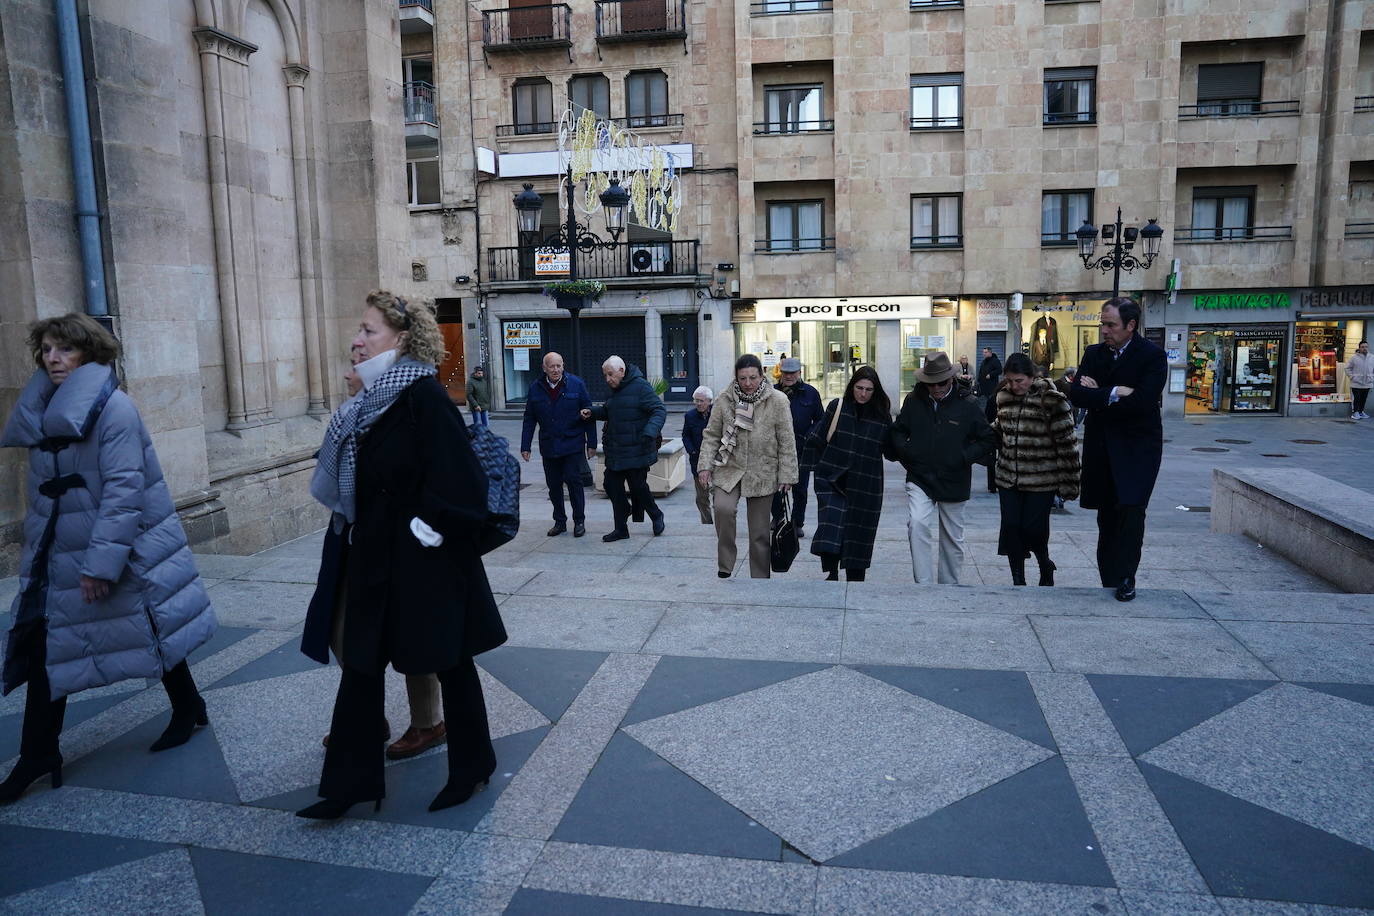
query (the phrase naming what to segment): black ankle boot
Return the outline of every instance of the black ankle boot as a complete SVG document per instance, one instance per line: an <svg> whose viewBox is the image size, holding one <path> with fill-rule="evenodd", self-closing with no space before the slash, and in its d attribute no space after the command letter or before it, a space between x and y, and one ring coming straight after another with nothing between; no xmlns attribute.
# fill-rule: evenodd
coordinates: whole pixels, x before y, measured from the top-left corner
<svg viewBox="0 0 1374 916"><path fill-rule="evenodd" d="M1057 568L1055 564L1046 556L1037 558L1039 564L1040 576L1038 586L1055 586L1054 573Z"/></svg>
<svg viewBox="0 0 1374 916"><path fill-rule="evenodd" d="M1012 577L1012 584L1015 586L1025 586L1027 583L1025 577L1025 562L1024 558L1016 558L1008 557L1008 561Z"/></svg>
<svg viewBox="0 0 1374 916"><path fill-rule="evenodd" d="M349 801L334 799L324 799L296 812L296 817L318 820L338 820L352 807L356 804L373 800ZM382 799L375 799L374 812L380 811Z"/></svg>
<svg viewBox="0 0 1374 916"><path fill-rule="evenodd" d="M190 738L198 726L207 726L209 723L206 705L203 698L197 697L195 705L181 710L173 709L171 721L160 737L150 748L150 752L158 752L185 744Z"/></svg>
<svg viewBox="0 0 1374 916"><path fill-rule="evenodd" d="M51 783L53 788L62 787L62 759L59 753L46 758L20 758L7 778L0 785L0 803L10 803L19 798L30 784L44 775L51 774Z"/></svg>
<svg viewBox="0 0 1374 916"><path fill-rule="evenodd" d="M494 762L485 776L472 781L456 782L452 777L430 804L428 810L434 812L459 805L469 800L479 786L489 786L490 777L496 771Z"/></svg>

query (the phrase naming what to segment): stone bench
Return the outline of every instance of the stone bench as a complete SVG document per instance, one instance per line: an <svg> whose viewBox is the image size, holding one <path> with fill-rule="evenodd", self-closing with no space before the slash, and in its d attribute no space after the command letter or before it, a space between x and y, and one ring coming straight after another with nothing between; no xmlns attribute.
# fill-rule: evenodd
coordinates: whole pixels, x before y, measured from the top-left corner
<svg viewBox="0 0 1374 916"><path fill-rule="evenodd" d="M1306 470L1242 468L1229 471L1214 469L1211 523L1212 532L1241 534L1255 540L1316 575L1351 593L1374 592L1374 495Z"/></svg>
<svg viewBox="0 0 1374 916"><path fill-rule="evenodd" d="M656 496L666 496L685 482L688 472L687 454L681 438L665 439L659 450L656 462L648 470L647 481L650 491ZM595 490L604 493L604 446L599 445L597 451L597 461L594 470Z"/></svg>

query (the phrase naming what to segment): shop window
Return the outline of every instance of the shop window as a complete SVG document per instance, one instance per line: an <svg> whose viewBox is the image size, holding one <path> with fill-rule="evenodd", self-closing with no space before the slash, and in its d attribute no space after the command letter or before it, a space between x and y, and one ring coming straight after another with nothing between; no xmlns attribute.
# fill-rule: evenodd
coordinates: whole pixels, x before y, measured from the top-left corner
<svg viewBox="0 0 1374 916"><path fill-rule="evenodd" d="M1254 326L1196 326L1189 329L1187 365L1185 371L1185 414L1234 413L1277 410L1282 356L1285 350L1286 330L1283 325L1258 325Z"/></svg>
<svg viewBox="0 0 1374 916"><path fill-rule="evenodd" d="M1042 197L1042 246L1074 245L1078 242L1075 233L1083 223L1092 221L1093 192L1089 190L1046 191Z"/></svg>
<svg viewBox="0 0 1374 916"><path fill-rule="evenodd" d="M957 194L911 196L912 235L911 248L956 248L962 245L961 211L963 195Z"/></svg>
<svg viewBox="0 0 1374 916"><path fill-rule="evenodd" d="M823 111L822 106L823 88L819 83L806 85L772 86L764 88L764 96L766 120L762 125L756 125L755 134L778 134L833 129L833 121L822 121Z"/></svg>
<svg viewBox="0 0 1374 916"><path fill-rule="evenodd" d="M878 322L870 320L838 321L765 322L735 324L736 353L752 352L760 356L768 372L772 373L784 355L798 357L803 363L803 379L817 388L825 401L841 397L853 371L861 365L875 365ZM889 395L896 402L901 400L889 390Z"/></svg>
<svg viewBox="0 0 1374 916"><path fill-rule="evenodd" d="M962 127L962 73L947 73L943 74L924 74L911 76L911 129L956 129Z"/></svg>
<svg viewBox="0 0 1374 916"><path fill-rule="evenodd" d="M1194 241L1239 239L1254 238L1253 218L1255 187L1235 187L1195 188L1193 192L1192 225L1186 237Z"/></svg>
<svg viewBox="0 0 1374 916"><path fill-rule="evenodd" d="M542 78L524 78L516 80L513 88L514 132L518 135L550 133L556 128L553 122L552 89L548 79Z"/></svg>
<svg viewBox="0 0 1374 916"><path fill-rule="evenodd" d="M583 110L590 110L597 118L610 118L609 79L601 74L582 74L571 78L568 82L568 95L570 104L574 113L580 115Z"/></svg>
<svg viewBox="0 0 1374 916"><path fill-rule="evenodd" d="M1095 89L1096 67L1047 69L1044 74L1044 94L1043 123L1047 125L1090 124L1095 121Z"/></svg>
<svg viewBox="0 0 1374 916"><path fill-rule="evenodd" d="M666 75L660 70L632 72L626 77L626 101L627 127L634 128L664 126L668 125L668 83Z"/></svg>
<svg viewBox="0 0 1374 916"><path fill-rule="evenodd" d="M1246 63L1204 64L1198 67L1197 116L1221 116L1255 114L1260 108L1263 62Z"/></svg>
<svg viewBox="0 0 1374 916"><path fill-rule="evenodd" d="M436 205L441 204L440 174L439 159L436 153L433 157L407 160L407 183L408 203L411 208Z"/></svg>
<svg viewBox="0 0 1374 916"><path fill-rule="evenodd" d="M817 251L833 248L833 239L825 238L823 210L823 201L776 201L767 203L767 238L764 250L772 252L791 251Z"/></svg>
<svg viewBox="0 0 1374 916"><path fill-rule="evenodd" d="M935 351L944 351L957 367L960 355L968 356L971 370L975 375L981 359L981 350L974 354L960 354L953 351L955 319L951 318L903 319L900 324L901 344L899 391L888 391L895 409L906 394L915 388L915 372L923 365L926 358Z"/></svg>

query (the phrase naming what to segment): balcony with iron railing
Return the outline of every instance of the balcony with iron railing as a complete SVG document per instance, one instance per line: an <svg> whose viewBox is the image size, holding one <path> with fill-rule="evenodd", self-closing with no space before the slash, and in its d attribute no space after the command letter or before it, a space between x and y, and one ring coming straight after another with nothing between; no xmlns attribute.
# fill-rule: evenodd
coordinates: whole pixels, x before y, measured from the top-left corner
<svg viewBox="0 0 1374 916"><path fill-rule="evenodd" d="M754 250L755 254L803 254L810 253L831 252L835 250L836 237L756 239Z"/></svg>
<svg viewBox="0 0 1374 916"><path fill-rule="evenodd" d="M1177 227L1174 231L1174 242L1179 243L1215 243L1288 240L1292 238L1292 226L1216 226L1214 227Z"/></svg>
<svg viewBox="0 0 1374 916"><path fill-rule="evenodd" d="M1349 221L1345 223L1345 238L1374 238L1374 222L1366 221Z"/></svg>
<svg viewBox="0 0 1374 916"><path fill-rule="evenodd" d="M538 121L513 124L499 125L495 127L495 136L500 139L506 139L519 137L548 135L557 132L558 122L550 121Z"/></svg>
<svg viewBox="0 0 1374 916"><path fill-rule="evenodd" d="M941 234L937 235L911 236L910 247L914 249L952 249L963 248L963 238L961 234Z"/></svg>
<svg viewBox="0 0 1374 916"><path fill-rule="evenodd" d="M524 6L482 11L484 51L494 52L525 51L553 48L570 48L572 44L571 7L566 3Z"/></svg>
<svg viewBox="0 0 1374 916"><path fill-rule="evenodd" d="M753 123L753 134L757 136L778 135L789 135L803 133L834 133L834 119L828 120L792 120L757 122Z"/></svg>
<svg viewBox="0 0 1374 916"><path fill-rule="evenodd" d="M1255 117L1291 116L1300 114L1299 100L1265 101L1254 99L1215 99L1195 104L1179 105L1179 116L1180 120L1208 118Z"/></svg>
<svg viewBox="0 0 1374 916"><path fill-rule="evenodd" d="M407 142L437 140L439 136L435 87L426 81L411 81L403 84L405 131Z"/></svg>
<svg viewBox="0 0 1374 916"><path fill-rule="evenodd" d="M909 0L909 8L912 10L932 10L955 9L962 8L963 4L963 0Z"/></svg>
<svg viewBox="0 0 1374 916"><path fill-rule="evenodd" d="M1356 97L1354 110L1357 112L1374 112L1374 94L1367 96L1360 96Z"/></svg>
<svg viewBox="0 0 1374 916"><path fill-rule="evenodd" d="M686 0L596 0L595 7L596 39L600 44L607 44L678 39L685 39L687 35Z"/></svg>
<svg viewBox="0 0 1374 916"><path fill-rule="evenodd" d="M608 119L615 125L630 129L682 127L684 123L684 114L679 113L675 114L647 114Z"/></svg>
<svg viewBox="0 0 1374 916"><path fill-rule="evenodd" d="M833 6L833 0L755 0L750 5L751 16L787 15L791 14L832 11Z"/></svg>
<svg viewBox="0 0 1374 916"><path fill-rule="evenodd" d="M401 35L406 35L432 33L435 24L434 15L433 0L399 0L399 27Z"/></svg>
<svg viewBox="0 0 1374 916"><path fill-rule="evenodd" d="M695 280L699 267L699 240L675 240L663 241L637 241L607 242L589 250L578 249L575 253L578 279L654 281L680 281L684 278ZM487 283L541 283L558 278L535 276L535 246L489 247Z"/></svg>

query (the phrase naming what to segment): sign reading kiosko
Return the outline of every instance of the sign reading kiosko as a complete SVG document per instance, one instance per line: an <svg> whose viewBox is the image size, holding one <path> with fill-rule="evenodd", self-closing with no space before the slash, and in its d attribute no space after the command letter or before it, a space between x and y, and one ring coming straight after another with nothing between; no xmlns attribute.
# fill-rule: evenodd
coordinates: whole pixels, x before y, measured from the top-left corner
<svg viewBox="0 0 1374 916"><path fill-rule="evenodd" d="M932 314L932 298L927 296L895 296L890 297L764 299L756 300L754 304L755 313L754 320L759 322L820 320L825 321L849 321L853 320L930 318Z"/></svg>

